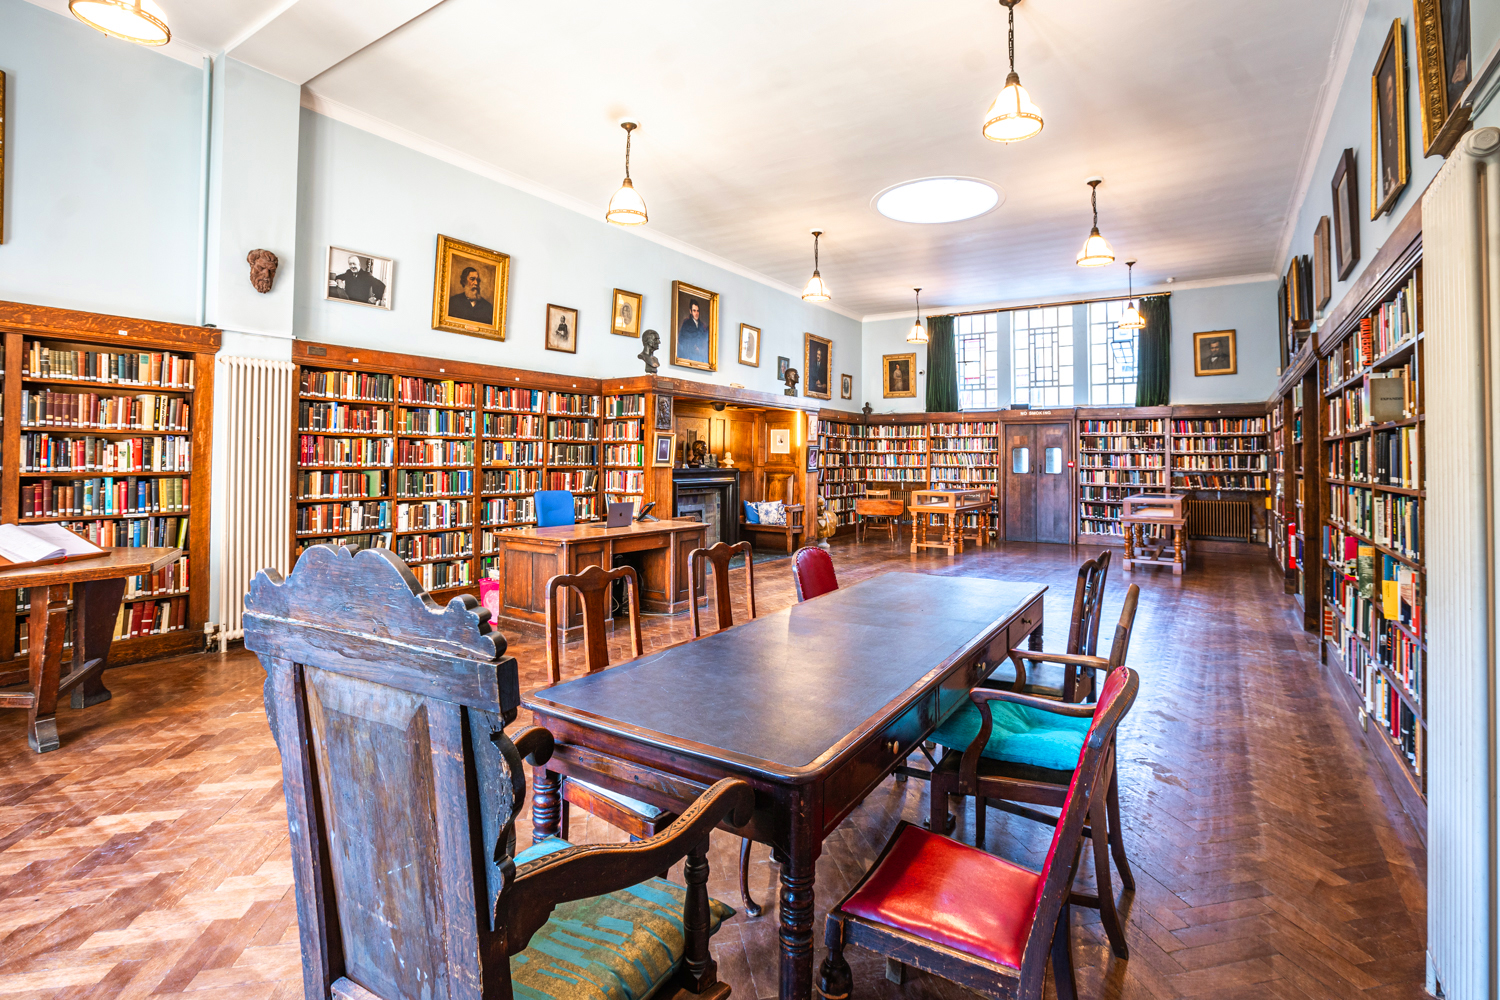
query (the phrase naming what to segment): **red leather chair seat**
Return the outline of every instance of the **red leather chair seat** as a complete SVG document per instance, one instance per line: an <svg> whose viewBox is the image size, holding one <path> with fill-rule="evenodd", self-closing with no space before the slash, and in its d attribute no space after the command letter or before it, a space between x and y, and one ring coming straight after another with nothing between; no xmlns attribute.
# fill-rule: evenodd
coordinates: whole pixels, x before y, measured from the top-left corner
<svg viewBox="0 0 1500 1000"><path fill-rule="evenodd" d="M793 570L797 583L800 601L805 601L832 591L839 589L833 562L828 552L820 548L806 547L795 553Z"/></svg>
<svg viewBox="0 0 1500 1000"><path fill-rule="evenodd" d="M912 934L1009 968L1019 969L1036 910L1040 875L977 849L914 826L906 826L871 876L841 907L846 913Z"/></svg>

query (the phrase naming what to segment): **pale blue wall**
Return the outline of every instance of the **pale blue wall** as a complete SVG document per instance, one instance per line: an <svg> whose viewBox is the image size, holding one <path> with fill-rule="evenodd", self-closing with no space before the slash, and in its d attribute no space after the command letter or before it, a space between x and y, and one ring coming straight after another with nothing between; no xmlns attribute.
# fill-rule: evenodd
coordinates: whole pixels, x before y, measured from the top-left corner
<svg viewBox="0 0 1500 1000"><path fill-rule="evenodd" d="M640 340L609 333L612 292L616 287L644 294L643 325L663 334L660 375L778 392L784 387L775 377L777 355L786 355L802 370L803 334L809 332L833 339L832 405L838 405L838 375L846 372L860 382L860 322L602 222L588 217L305 109L301 121L297 283L295 326L297 337L355 346L589 376L641 375ZM439 233L511 255L507 340L501 343L431 329L435 245ZM666 364L672 281L685 281L720 293L720 358L716 374ZM390 311L324 298L326 255L330 244L395 259L395 287ZM542 345L548 303L579 309L579 353L548 352ZM763 330L759 368L737 363L737 336L741 321Z"/></svg>
<svg viewBox="0 0 1500 1000"><path fill-rule="evenodd" d="M199 69L107 36L72 19L19 0L0 0L0 70L6 73L7 97L4 242L0 246L0 299L189 323L197 322L202 75Z"/></svg>

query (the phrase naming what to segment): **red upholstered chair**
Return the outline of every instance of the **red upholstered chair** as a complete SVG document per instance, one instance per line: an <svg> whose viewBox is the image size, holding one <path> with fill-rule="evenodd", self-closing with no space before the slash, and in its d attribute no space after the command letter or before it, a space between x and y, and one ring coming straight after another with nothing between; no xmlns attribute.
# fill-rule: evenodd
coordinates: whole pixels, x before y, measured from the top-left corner
<svg viewBox="0 0 1500 1000"><path fill-rule="evenodd" d="M793 557L792 571L797 599L799 603L838 589L838 582L831 556L826 550L813 546L798 548Z"/></svg>
<svg viewBox="0 0 1500 1000"><path fill-rule="evenodd" d="M1076 1000L1070 936L1071 887L1081 852L1086 821L1099 828L1103 825L1105 769L1116 728L1136 697L1139 680L1136 672L1120 666L1105 679L1043 867L1039 873L903 821L866 876L830 911L826 926L827 957L820 968L819 993L829 1000L848 1000L852 994L852 975L843 950L852 944L888 957L888 976L909 964L988 996L1040 1000L1050 955L1058 1000ZM974 691L974 697L992 700L1028 699L1011 691Z"/></svg>

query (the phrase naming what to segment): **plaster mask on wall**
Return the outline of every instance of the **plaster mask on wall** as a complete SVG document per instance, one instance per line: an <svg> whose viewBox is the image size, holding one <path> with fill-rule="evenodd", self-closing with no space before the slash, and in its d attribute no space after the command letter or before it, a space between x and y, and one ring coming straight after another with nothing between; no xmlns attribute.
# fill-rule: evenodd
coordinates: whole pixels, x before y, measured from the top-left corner
<svg viewBox="0 0 1500 1000"><path fill-rule="evenodd" d="M277 256L269 250L257 249L250 252L247 256L247 261L251 267L250 281L255 290L263 294L271 290L279 262Z"/></svg>

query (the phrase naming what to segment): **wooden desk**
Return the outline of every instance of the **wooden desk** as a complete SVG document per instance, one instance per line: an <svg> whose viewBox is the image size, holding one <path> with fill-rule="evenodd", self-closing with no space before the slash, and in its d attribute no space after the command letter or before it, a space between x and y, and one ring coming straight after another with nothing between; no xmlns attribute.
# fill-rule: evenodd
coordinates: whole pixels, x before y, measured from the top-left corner
<svg viewBox="0 0 1500 1000"><path fill-rule="evenodd" d="M1044 585L890 572L685 644L532 694L522 702L558 742L548 766L533 770L533 840L545 839L559 829L559 775L572 775L680 813L705 787L726 776L744 778L755 790L755 809L750 825L730 831L770 845L780 865L780 996L786 1000L807 1000L812 990L814 870L823 840L911 753L1028 634L1039 649Z"/></svg>
<svg viewBox="0 0 1500 1000"><path fill-rule="evenodd" d="M1137 494L1123 499L1121 522L1124 530L1125 552L1123 563L1124 571L1131 572L1136 565L1155 565L1170 566L1175 576L1183 574L1187 549L1185 502L1184 495ZM1147 543L1144 529L1150 524L1164 529L1161 537L1153 546Z"/></svg>
<svg viewBox="0 0 1500 1000"><path fill-rule="evenodd" d="M933 490L913 491L911 509L914 516L914 534L911 550L914 554L922 547L944 548L949 556L963 551L964 532L960 520L966 513L977 513L980 519L980 526L975 540L982 547L987 536L992 498L988 488L967 490ZM943 541L927 541L927 521L930 514L942 515L945 519Z"/></svg>
<svg viewBox="0 0 1500 1000"><path fill-rule="evenodd" d="M690 608L688 553L704 544L706 525L700 521L664 519L652 522L635 522L624 528L608 528L599 523L499 531L500 545L495 553L500 579L500 617L515 624L545 625L545 597L547 580L558 574L575 574L591 564L608 571L616 554L643 553L640 602L643 610L675 614ZM564 635L569 640L582 634L582 607L577 595L570 591Z"/></svg>
<svg viewBox="0 0 1500 1000"><path fill-rule="evenodd" d="M865 517L878 517L885 518L895 537L899 538L900 527L899 520L905 510L904 502L896 499L859 497L855 499L856 532L856 540L863 542L866 529Z"/></svg>
<svg viewBox="0 0 1500 1000"><path fill-rule="evenodd" d="M27 587L31 604L28 623L29 661L28 691L0 691L0 708L23 708L28 710L28 743L38 754L59 748L55 717L58 695L71 691L71 706L79 709L111 699L111 692L103 686L101 675L106 663L127 578L161 570L182 555L180 548L108 548L105 557L0 571L0 591ZM65 677L60 672L70 593L73 598L74 635L71 668Z"/></svg>

